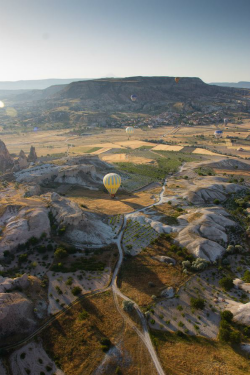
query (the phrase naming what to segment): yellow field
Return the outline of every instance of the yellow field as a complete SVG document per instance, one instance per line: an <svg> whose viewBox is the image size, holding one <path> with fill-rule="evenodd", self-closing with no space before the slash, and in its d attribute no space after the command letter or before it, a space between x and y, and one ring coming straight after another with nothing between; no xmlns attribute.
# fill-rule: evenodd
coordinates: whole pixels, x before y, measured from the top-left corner
<svg viewBox="0 0 250 375"><path fill-rule="evenodd" d="M211 151L200 148L196 148L192 153L196 154L211 155L221 156L225 156L226 155L222 155L212 152Z"/></svg>
<svg viewBox="0 0 250 375"><path fill-rule="evenodd" d="M151 150L167 151L177 151L177 152L182 150L183 148L183 146L167 145L159 145L155 147Z"/></svg>
<svg viewBox="0 0 250 375"><path fill-rule="evenodd" d="M137 157L132 155L126 154L111 154L109 155L105 155L100 157L103 161L110 162L110 163L119 162L124 162L122 161L131 162L137 164L141 164L154 163L154 160L152 159L141 157Z"/></svg>

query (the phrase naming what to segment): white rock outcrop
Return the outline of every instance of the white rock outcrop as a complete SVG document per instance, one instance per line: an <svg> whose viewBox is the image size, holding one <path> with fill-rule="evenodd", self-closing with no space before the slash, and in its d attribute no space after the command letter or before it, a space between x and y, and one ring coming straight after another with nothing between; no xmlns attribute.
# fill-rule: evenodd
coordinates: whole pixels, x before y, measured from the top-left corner
<svg viewBox="0 0 250 375"><path fill-rule="evenodd" d="M226 228L231 226L235 226L237 224L228 218L229 214L224 209L216 207L211 208L203 208L196 210L190 210L190 213L181 216L177 219L186 220L187 224L185 228L179 231L176 241L182 246L187 248L189 252L198 258L199 257L209 261L213 261L222 256L226 249L217 242L222 240L226 243L228 239Z"/></svg>
<svg viewBox="0 0 250 375"><path fill-rule="evenodd" d="M17 182L23 183L36 184L40 184L49 182L53 182L67 184L74 184L78 185L83 186L90 189L97 189L102 182L102 181L96 173L96 169L94 165L68 165L60 166L52 164L45 164L26 169L15 173L15 177Z"/></svg>
<svg viewBox="0 0 250 375"><path fill-rule="evenodd" d="M237 322L248 326L250 325L250 302L249 302L245 304L233 301L230 301L227 307L227 309L231 311L233 313L234 317L233 319Z"/></svg>
<svg viewBox="0 0 250 375"><path fill-rule="evenodd" d="M11 293L0 293L0 337L1 341L6 337L15 334L25 333L35 328L36 323L34 318L33 309L33 303L29 300L22 294L18 292L13 292Z"/></svg>
<svg viewBox="0 0 250 375"><path fill-rule="evenodd" d="M3 214L0 218L0 223L2 230L0 241L0 257L3 256L3 252L6 250L12 251L20 244L24 244L32 237L40 238L43 233L50 234L50 224L48 216L48 210L44 207L24 207L16 206L10 205L12 206L6 208L5 212Z"/></svg>
<svg viewBox="0 0 250 375"><path fill-rule="evenodd" d="M228 183L226 178L218 177L210 177L206 176L206 177L194 179L190 185L189 183L184 194L181 195L183 198L196 205L203 205L208 203L212 204L216 198L221 202L224 202L227 198L228 193L236 193L246 189L244 186L232 183Z"/></svg>
<svg viewBox="0 0 250 375"><path fill-rule="evenodd" d="M12 279L7 277L0 276L0 293L4 293L10 291L15 288L24 289L28 287L30 283L27 274L23 274L22 276Z"/></svg>
<svg viewBox="0 0 250 375"><path fill-rule="evenodd" d="M103 216L96 214L87 212L80 208L76 203L69 200L60 196L56 193L52 193L49 197L51 204L51 211L57 222L62 226L66 226L67 229L65 235L75 244L97 244L95 245L107 244L111 242L114 236L114 234L111 228L103 222Z"/></svg>

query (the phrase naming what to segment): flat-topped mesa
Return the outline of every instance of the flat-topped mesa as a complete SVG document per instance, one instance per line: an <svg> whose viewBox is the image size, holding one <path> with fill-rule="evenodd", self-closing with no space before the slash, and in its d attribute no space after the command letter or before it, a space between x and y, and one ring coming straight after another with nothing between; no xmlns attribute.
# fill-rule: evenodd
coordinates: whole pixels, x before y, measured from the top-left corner
<svg viewBox="0 0 250 375"><path fill-rule="evenodd" d="M28 161L31 162L35 162L37 159L37 155L35 149L35 147L33 146L30 147L30 152L28 157Z"/></svg>
<svg viewBox="0 0 250 375"><path fill-rule="evenodd" d="M4 142L0 140L0 172L5 172L9 170L13 167L14 162L9 153Z"/></svg>

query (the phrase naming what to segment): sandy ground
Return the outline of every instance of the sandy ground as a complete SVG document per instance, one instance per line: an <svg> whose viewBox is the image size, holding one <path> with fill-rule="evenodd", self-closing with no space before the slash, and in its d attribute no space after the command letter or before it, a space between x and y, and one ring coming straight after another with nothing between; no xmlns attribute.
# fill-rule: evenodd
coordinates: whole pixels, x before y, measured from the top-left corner
<svg viewBox="0 0 250 375"><path fill-rule="evenodd" d="M155 147L151 150L155 151L157 150L166 151L181 151L183 148L183 146L167 145L159 145Z"/></svg>
<svg viewBox="0 0 250 375"><path fill-rule="evenodd" d="M74 273L56 273L49 271L47 274L49 278L49 283L48 296L49 302L48 313L54 314L62 309L62 304L66 305L78 298L72 294L71 289L75 286L79 286L82 290L82 294L98 289L104 288L108 284L110 277L111 273L111 269L107 266L103 272L96 272L78 271ZM70 276L73 280L71 286L65 283ZM63 294L59 294L55 287L59 287ZM82 281L77 277L82 276Z"/></svg>
<svg viewBox="0 0 250 375"><path fill-rule="evenodd" d="M54 362L50 359L40 343L32 342L13 352L10 357L10 362L12 371L12 375L27 375L26 369L30 370L30 375L38 375L43 372L46 374L64 375L64 372L57 368Z"/></svg>
<svg viewBox="0 0 250 375"><path fill-rule="evenodd" d="M211 310L210 305L219 310L225 308L227 302L221 302L224 297L223 293L219 294L219 301L217 304L212 300L218 295L211 285L203 280L199 279L195 276L183 287L178 292L179 298L168 299L164 299L153 308L154 313L150 312L149 325L153 328L169 331L174 331L187 329L189 334L194 335L198 334L208 338L216 339L218 333L218 329L220 318L218 311L215 312ZM206 300L206 306L204 310L192 310L190 303L190 297L195 297L199 294L199 290L201 295ZM151 319L156 320L153 325Z"/></svg>

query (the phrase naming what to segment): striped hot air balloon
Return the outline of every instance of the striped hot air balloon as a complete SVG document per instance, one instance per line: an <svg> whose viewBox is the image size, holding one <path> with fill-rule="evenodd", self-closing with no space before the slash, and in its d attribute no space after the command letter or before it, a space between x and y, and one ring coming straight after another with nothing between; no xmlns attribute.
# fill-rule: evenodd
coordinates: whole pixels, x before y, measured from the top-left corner
<svg viewBox="0 0 250 375"><path fill-rule="evenodd" d="M127 127L126 129L126 133L129 135L133 134L134 132L134 128L132 127Z"/></svg>
<svg viewBox="0 0 250 375"><path fill-rule="evenodd" d="M112 198L116 196L115 195L119 188L121 184L121 178L118 174L114 173L110 173L106 175L105 175L103 179L103 183L105 187L110 194Z"/></svg>
<svg viewBox="0 0 250 375"><path fill-rule="evenodd" d="M137 100L137 95L136 94L132 94L131 97L130 97L133 102Z"/></svg>

